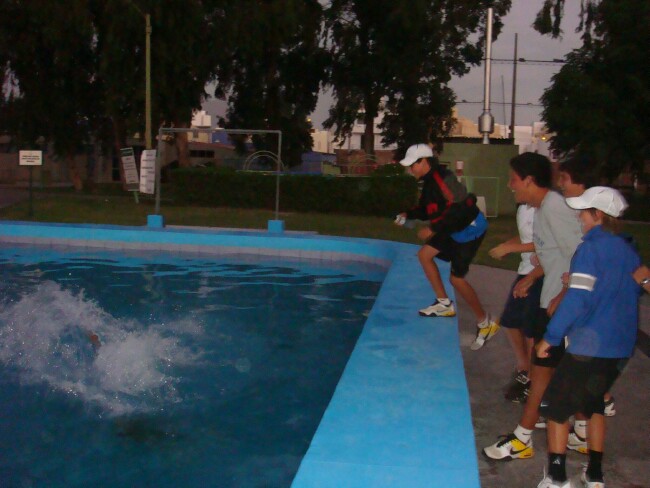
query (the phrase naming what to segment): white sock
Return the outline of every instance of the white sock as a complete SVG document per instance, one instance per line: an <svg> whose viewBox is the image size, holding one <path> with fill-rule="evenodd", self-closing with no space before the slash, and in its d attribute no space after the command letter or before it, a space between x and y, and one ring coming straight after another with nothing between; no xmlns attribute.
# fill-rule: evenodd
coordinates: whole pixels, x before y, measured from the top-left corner
<svg viewBox="0 0 650 488"><path fill-rule="evenodd" d="M451 303L450 299L448 298L437 298L438 302L444 305L449 306Z"/></svg>
<svg viewBox="0 0 650 488"><path fill-rule="evenodd" d="M587 430L588 420L575 420L574 425L574 431L580 438L585 439L586 439L587 435Z"/></svg>
<svg viewBox="0 0 650 488"><path fill-rule="evenodd" d="M480 322L477 324L478 328L484 328L488 326L490 322L490 318L489 314L486 314L485 318Z"/></svg>
<svg viewBox="0 0 650 488"><path fill-rule="evenodd" d="M521 426L522 425L517 425L517 426L514 431L515 436L522 442L526 444L528 444L530 441L532 434L533 430L526 429Z"/></svg>

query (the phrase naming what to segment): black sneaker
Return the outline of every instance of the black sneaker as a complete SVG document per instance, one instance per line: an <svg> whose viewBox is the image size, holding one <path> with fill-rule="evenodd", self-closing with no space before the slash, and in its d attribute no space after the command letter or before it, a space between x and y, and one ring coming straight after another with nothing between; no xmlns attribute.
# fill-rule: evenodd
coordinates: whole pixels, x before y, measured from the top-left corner
<svg viewBox="0 0 650 488"><path fill-rule="evenodd" d="M530 382L527 371L518 371L515 375L504 396L506 399L515 403L525 403L527 398L531 382Z"/></svg>

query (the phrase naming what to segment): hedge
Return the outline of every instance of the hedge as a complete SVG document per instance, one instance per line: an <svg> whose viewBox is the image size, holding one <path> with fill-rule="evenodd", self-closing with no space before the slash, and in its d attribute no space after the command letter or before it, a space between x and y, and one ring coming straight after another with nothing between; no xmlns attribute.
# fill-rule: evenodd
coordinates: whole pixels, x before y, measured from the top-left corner
<svg viewBox="0 0 650 488"><path fill-rule="evenodd" d="M417 182L411 176L380 176L338 177L318 175L290 175L280 176L280 211L291 211L352 214L359 215L389 216L412 206L417 200ZM169 183L170 193L176 203L203 206L275 209L276 175L271 173L247 172L210 168L184 168L174 170L170 176Z"/></svg>

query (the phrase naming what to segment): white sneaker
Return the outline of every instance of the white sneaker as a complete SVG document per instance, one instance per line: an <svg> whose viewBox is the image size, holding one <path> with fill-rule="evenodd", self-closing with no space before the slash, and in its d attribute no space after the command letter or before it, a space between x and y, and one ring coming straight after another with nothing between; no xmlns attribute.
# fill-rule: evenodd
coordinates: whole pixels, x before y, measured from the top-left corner
<svg viewBox="0 0 650 488"><path fill-rule="evenodd" d="M584 454L588 454L588 447L586 439L581 437L574 431L570 432L568 437L567 448L578 452Z"/></svg>
<svg viewBox="0 0 650 488"><path fill-rule="evenodd" d="M539 416L538 419L535 424L535 428L540 429L546 429L547 427L547 421L546 417L542 416Z"/></svg>
<svg viewBox="0 0 650 488"><path fill-rule="evenodd" d="M525 459L533 457L534 453L532 439L525 443L520 440L512 433L501 436L499 441L483 449L484 455L491 459L496 460Z"/></svg>
<svg viewBox="0 0 650 488"><path fill-rule="evenodd" d="M559 482L555 482L550 476L545 474L543 480L538 484L537 488L571 488L571 483L569 479L561 484Z"/></svg>
<svg viewBox="0 0 650 488"><path fill-rule="evenodd" d="M604 481L589 481L586 474L586 466L581 475L581 479L582 485L585 488L603 488L606 486L605 485Z"/></svg>
<svg viewBox="0 0 650 488"><path fill-rule="evenodd" d="M452 317L456 315L455 307L454 306L453 301L450 301L449 305L442 304L438 299L433 304L429 306L419 310L419 315L424 316L430 317L434 316L441 317Z"/></svg>
<svg viewBox="0 0 650 488"><path fill-rule="evenodd" d="M489 314L486 321L488 323L483 327L477 327L477 333L476 337L474 341L469 348L472 350L478 350L490 339L497 333L500 327L499 323L491 319Z"/></svg>

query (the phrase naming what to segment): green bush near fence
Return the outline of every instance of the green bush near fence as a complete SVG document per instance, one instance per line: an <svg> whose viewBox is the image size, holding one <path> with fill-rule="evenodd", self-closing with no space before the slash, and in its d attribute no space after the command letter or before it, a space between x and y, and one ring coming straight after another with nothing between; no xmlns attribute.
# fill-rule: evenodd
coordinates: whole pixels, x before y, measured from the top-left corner
<svg viewBox="0 0 650 488"><path fill-rule="evenodd" d="M415 204L418 192L416 180L409 176L336 177L317 175L280 175L280 209L284 212L292 211L383 216L393 215ZM175 203L201 206L274 209L276 200L276 186L277 176L271 173L247 172L210 168L175 170L170 180L170 192Z"/></svg>

